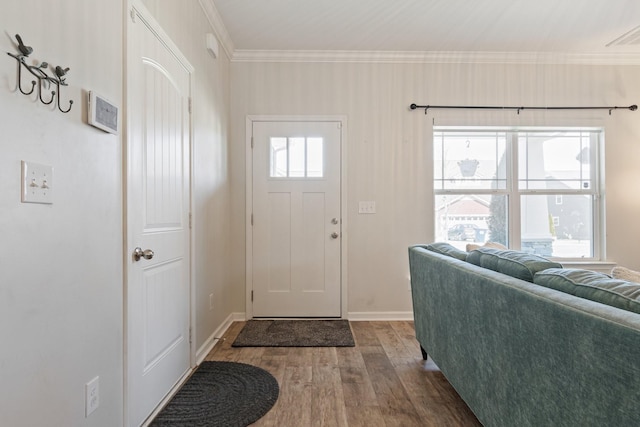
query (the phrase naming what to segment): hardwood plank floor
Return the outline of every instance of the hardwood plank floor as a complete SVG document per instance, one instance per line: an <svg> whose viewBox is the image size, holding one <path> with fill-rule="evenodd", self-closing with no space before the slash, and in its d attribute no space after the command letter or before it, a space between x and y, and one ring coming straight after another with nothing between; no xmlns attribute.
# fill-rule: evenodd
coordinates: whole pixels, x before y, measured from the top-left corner
<svg viewBox="0 0 640 427"><path fill-rule="evenodd" d="M271 411L252 425L260 427L295 427L346 426L353 427L482 426L438 369L431 362L422 360L420 349L414 335L413 323L406 321L382 321L378 322L350 322L356 343L356 347L254 347L236 348L230 347L246 322L234 322L225 333L224 340L217 343L205 360L234 361L259 366L274 375L280 386L280 396Z"/></svg>

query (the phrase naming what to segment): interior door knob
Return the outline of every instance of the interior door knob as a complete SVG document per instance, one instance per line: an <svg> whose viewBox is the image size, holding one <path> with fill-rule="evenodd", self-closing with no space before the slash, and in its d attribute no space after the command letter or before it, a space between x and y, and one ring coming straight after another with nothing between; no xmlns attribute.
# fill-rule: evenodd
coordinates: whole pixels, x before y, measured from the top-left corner
<svg viewBox="0 0 640 427"><path fill-rule="evenodd" d="M134 248L133 256L135 261L139 261L141 257L142 258L148 260L152 259L154 255L154 251L150 249L143 250L139 247Z"/></svg>

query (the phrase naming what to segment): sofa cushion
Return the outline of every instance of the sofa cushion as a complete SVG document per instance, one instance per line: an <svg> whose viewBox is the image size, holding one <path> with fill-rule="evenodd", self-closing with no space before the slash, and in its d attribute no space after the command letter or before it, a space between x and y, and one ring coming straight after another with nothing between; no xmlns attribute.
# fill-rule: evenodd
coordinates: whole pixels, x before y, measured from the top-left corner
<svg viewBox="0 0 640 427"><path fill-rule="evenodd" d="M433 252L452 257L460 260L465 261L468 253L455 247L450 244L445 242L436 242L423 246L427 249Z"/></svg>
<svg viewBox="0 0 640 427"><path fill-rule="evenodd" d="M501 250L482 247L468 253L466 260L470 263L520 279L533 282L534 273L550 268L562 268L561 264L547 260L547 259L536 255L514 250Z"/></svg>
<svg viewBox="0 0 640 427"><path fill-rule="evenodd" d="M549 269L537 273L534 278L534 283L539 285L558 290L580 297L622 309L640 314L640 284L619 279L612 278L605 274L581 269Z"/></svg>

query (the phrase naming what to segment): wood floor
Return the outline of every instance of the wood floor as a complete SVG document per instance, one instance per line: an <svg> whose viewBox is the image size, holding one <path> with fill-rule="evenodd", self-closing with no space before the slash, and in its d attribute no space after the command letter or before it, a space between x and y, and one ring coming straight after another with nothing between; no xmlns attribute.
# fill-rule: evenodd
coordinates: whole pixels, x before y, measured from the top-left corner
<svg viewBox="0 0 640 427"><path fill-rule="evenodd" d="M275 348L234 348L230 346L245 322L234 322L224 335L224 341L219 341L205 360L230 361L252 364L267 370L277 379L280 386L280 396L274 408L252 426L285 427L328 426L373 427L448 426L482 426L434 364L422 360L420 349L414 336L413 322L384 321L380 322L350 322L356 343L356 347Z"/></svg>

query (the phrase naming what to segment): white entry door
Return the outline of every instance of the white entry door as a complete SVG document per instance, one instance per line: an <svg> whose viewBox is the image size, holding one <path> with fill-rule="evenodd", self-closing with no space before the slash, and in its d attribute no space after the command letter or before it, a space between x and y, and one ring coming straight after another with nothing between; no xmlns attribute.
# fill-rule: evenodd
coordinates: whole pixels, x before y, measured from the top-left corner
<svg viewBox="0 0 640 427"><path fill-rule="evenodd" d="M190 85L190 67L175 50L158 28L139 12L129 21L127 79L128 124L127 153L127 298L126 311L127 339L126 344L128 421L130 426L140 426L179 381L190 371L191 349L189 332L190 326L190 242L189 219L190 191L190 118L189 107Z"/></svg>
<svg viewBox="0 0 640 427"><path fill-rule="evenodd" d="M340 203L341 177L341 123L337 121L310 122L253 121L253 228L252 233L253 317L341 317L341 207Z"/></svg>

